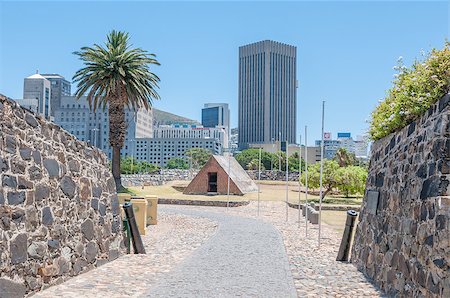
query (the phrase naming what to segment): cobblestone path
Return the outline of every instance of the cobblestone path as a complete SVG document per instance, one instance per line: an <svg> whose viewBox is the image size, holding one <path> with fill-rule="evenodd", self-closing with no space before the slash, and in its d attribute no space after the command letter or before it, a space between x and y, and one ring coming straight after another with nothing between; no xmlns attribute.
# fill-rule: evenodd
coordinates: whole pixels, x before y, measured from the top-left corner
<svg viewBox="0 0 450 298"><path fill-rule="evenodd" d="M272 224L257 220L220 213L200 211L179 207L166 207L162 210L188 215L204 217L219 223L218 230L207 242L189 256L179 267L165 275L145 296L149 297L287 297L297 297L286 253L281 235Z"/></svg>
<svg viewBox="0 0 450 298"><path fill-rule="evenodd" d="M167 273L179 264L197 248L213 235L217 227L217 223L208 219L174 214L170 216L161 212L158 216L158 225L147 227L147 235L142 237L147 254L143 255L128 254L102 266L72 278L59 285L53 286L32 296L45 298L54 297L74 298L85 297L93 298L102 297L114 298L125 297L139 297L146 293L148 289Z"/></svg>

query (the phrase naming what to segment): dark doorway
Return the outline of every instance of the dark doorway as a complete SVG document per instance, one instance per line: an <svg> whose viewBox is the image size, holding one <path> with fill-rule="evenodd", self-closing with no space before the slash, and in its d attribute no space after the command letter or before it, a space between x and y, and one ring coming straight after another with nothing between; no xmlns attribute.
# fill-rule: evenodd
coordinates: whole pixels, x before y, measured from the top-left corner
<svg viewBox="0 0 450 298"><path fill-rule="evenodd" d="M208 173L208 192L217 192L217 173L215 172L212 172Z"/></svg>

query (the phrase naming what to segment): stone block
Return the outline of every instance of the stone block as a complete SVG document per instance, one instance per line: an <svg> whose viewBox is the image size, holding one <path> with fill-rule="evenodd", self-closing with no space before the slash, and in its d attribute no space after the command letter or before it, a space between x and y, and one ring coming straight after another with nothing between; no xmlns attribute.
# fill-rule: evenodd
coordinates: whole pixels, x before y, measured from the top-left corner
<svg viewBox="0 0 450 298"><path fill-rule="evenodd" d="M7 193L7 196L8 204L13 205L19 205L24 203L25 202L26 194L24 191L11 191Z"/></svg>
<svg viewBox="0 0 450 298"><path fill-rule="evenodd" d="M34 242L29 246L27 250L29 258L30 257L36 259L43 259L44 257L47 253L47 245L45 242L39 241L41 242Z"/></svg>
<svg viewBox="0 0 450 298"><path fill-rule="evenodd" d="M75 194L76 189L76 185L74 181L69 176L65 176L61 179L60 186L60 187L64 194L70 198L73 198Z"/></svg>
<svg viewBox="0 0 450 298"><path fill-rule="evenodd" d="M59 177L60 168L59 165L58 161L54 159L44 159L43 164L50 178L54 178Z"/></svg>
<svg viewBox="0 0 450 298"><path fill-rule="evenodd" d="M17 177L12 175L3 175L2 180L2 186L5 187L10 187L15 189L17 186Z"/></svg>
<svg viewBox="0 0 450 298"><path fill-rule="evenodd" d="M93 223L91 219L86 219L81 225L81 231L84 237L88 240L92 240L94 237L94 227Z"/></svg>
<svg viewBox="0 0 450 298"><path fill-rule="evenodd" d="M27 256L28 238L26 233L21 233L16 235L11 239L10 244L10 253L11 263L13 264L17 264L25 262L27 260Z"/></svg>
<svg viewBox="0 0 450 298"><path fill-rule="evenodd" d="M1 297L4 298L11 298L24 297L26 293L26 288L24 284L19 282L14 281L8 278L2 277L0 279L0 289Z"/></svg>
<svg viewBox="0 0 450 298"><path fill-rule="evenodd" d="M39 124L35 117L28 113L26 113L25 118L26 123L29 125L34 128L38 126Z"/></svg>
<svg viewBox="0 0 450 298"><path fill-rule="evenodd" d="M29 176L31 180L39 180L43 178L41 169L35 166L33 166L29 168L28 173L29 171Z"/></svg>
<svg viewBox="0 0 450 298"><path fill-rule="evenodd" d="M47 206L42 209L42 224L46 226L48 226L52 225L54 220L52 212L51 207Z"/></svg>

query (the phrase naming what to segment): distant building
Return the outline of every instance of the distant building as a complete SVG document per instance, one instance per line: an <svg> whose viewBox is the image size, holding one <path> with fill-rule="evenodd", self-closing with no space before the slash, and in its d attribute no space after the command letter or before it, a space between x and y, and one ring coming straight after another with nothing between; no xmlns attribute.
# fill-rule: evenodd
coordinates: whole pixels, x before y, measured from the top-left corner
<svg viewBox="0 0 450 298"><path fill-rule="evenodd" d="M221 144L219 144L218 140L213 138L139 138L134 140L131 145L132 147L128 148L127 153L128 156L132 156L140 161L145 161L161 167L165 167L170 159L177 158L181 158L186 159L186 151L193 148L202 148L208 150L213 154L221 154L222 152Z"/></svg>
<svg viewBox="0 0 450 298"><path fill-rule="evenodd" d="M267 40L243 46L239 48L239 142L239 149L245 149L250 144L262 143L267 145L273 141L287 141L292 144L296 142L296 113L297 105L296 90L297 86L296 69L296 47L274 41Z"/></svg>
<svg viewBox="0 0 450 298"><path fill-rule="evenodd" d="M164 138L181 139L185 138L202 139L216 139L220 147L219 154L222 154L223 149L228 147L228 135L226 129L223 127L218 127L212 128L195 125L167 125L163 126L160 126L154 129L154 138Z"/></svg>
<svg viewBox="0 0 450 298"><path fill-rule="evenodd" d="M28 100L32 99L37 100L37 106L38 114L43 115L46 119L51 120L52 107L50 98L51 98L51 82L41 75L37 73L24 79L23 99Z"/></svg>
<svg viewBox="0 0 450 298"><path fill-rule="evenodd" d="M355 144L355 154L357 158L361 158L366 159L368 158L368 141L367 137L366 137L359 135L356 137Z"/></svg>
<svg viewBox="0 0 450 298"><path fill-rule="evenodd" d="M368 148L367 140L364 140L360 135L356 141L352 138L351 133L347 132L339 132L337 135L337 139L333 140L331 137L331 133L325 133L327 136L324 140L324 158L331 159L335 156L338 149L343 148L349 152L355 154L356 157L367 158L367 146ZM321 140L316 140L315 143L316 147L321 145Z"/></svg>
<svg viewBox="0 0 450 298"><path fill-rule="evenodd" d="M302 144L301 153L301 157L309 164L313 164L320 161L321 159L320 151L320 147L306 147ZM249 144L249 148L262 148L262 150L271 153L275 153L281 150L281 146L280 142L275 142L272 144ZM288 152L289 156L293 155L295 153L299 153L299 149L300 149L298 144L289 144L288 148ZM307 151L307 161L305 158L305 152L306 154L305 147Z"/></svg>
<svg viewBox="0 0 450 298"><path fill-rule="evenodd" d="M109 122L108 111L100 109L94 112L90 110L86 97L82 97L78 100L73 96L63 96L60 103L60 107L55 110L55 123L74 135L79 139L90 143L105 152L109 158L112 158L112 151L109 142ZM137 138L149 138L153 136L152 117L152 111L143 109L136 111L125 109L125 115L127 124L127 132L124 146L121 151L121 156L127 156L131 154L134 147L134 143Z"/></svg>
<svg viewBox="0 0 450 298"><path fill-rule="evenodd" d="M31 99L17 99L13 100L16 101L20 106L29 110L37 114L38 114L38 108L39 108L37 99L29 98Z"/></svg>
<svg viewBox="0 0 450 298"><path fill-rule="evenodd" d="M41 74L43 77L50 81L51 85L51 95L50 100L52 108L53 107L51 111L51 116L54 116L54 112L56 108L60 107L61 98L65 96L70 96L71 94L71 85L69 81L68 81L62 76L58 74Z"/></svg>
<svg viewBox="0 0 450 298"><path fill-rule="evenodd" d="M202 111L202 125L205 127L215 128L213 127L220 126L225 127L229 133L230 121L230 112L228 104L224 103L206 103Z"/></svg>

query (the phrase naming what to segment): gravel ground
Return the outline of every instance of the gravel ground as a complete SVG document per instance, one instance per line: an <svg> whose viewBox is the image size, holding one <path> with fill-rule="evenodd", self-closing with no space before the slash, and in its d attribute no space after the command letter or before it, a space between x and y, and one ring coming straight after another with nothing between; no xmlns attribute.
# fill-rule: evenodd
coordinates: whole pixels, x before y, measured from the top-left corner
<svg viewBox="0 0 450 298"><path fill-rule="evenodd" d="M61 284L40 292L33 297L108 297L138 297L142 295L165 274L170 271L215 233L217 227L217 223L208 219L177 214L168 215L161 212L158 216L158 225L147 227L147 235L143 239L147 255L125 255L114 261L68 280Z"/></svg>

